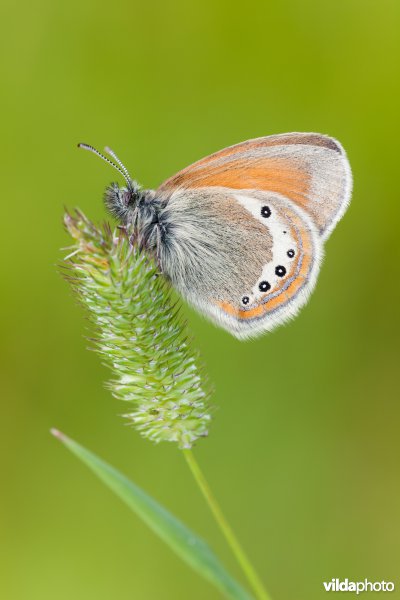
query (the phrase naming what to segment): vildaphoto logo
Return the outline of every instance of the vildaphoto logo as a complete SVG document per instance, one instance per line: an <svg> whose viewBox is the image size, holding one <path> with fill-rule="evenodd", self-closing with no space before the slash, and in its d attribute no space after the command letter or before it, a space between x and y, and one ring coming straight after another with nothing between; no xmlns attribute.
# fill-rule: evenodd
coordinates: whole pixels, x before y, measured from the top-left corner
<svg viewBox="0 0 400 600"><path fill-rule="evenodd" d="M389 592L394 591L395 587L393 582L379 581L381 582L371 582L367 580L355 582L348 579L340 580L335 578L328 582L323 582L324 587L326 592L354 592L357 594L368 591L374 591L376 592L385 591Z"/></svg>

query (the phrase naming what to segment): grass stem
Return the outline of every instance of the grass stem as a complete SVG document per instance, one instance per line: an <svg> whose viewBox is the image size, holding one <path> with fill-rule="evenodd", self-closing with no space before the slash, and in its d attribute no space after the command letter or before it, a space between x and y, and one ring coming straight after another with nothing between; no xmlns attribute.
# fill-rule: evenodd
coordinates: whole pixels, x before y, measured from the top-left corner
<svg viewBox="0 0 400 600"><path fill-rule="evenodd" d="M193 476L203 495L215 519L227 542L241 567L258 600L272 600L267 592L262 582L240 544L230 525L227 521L217 501L214 496L208 483L191 450L185 449L183 453Z"/></svg>

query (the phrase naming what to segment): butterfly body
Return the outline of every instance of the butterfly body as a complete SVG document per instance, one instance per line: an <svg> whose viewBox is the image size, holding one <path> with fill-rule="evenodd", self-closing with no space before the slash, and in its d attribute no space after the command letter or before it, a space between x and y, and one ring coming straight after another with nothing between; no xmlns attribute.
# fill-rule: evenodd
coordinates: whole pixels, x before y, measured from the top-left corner
<svg viewBox="0 0 400 600"><path fill-rule="evenodd" d="M344 150L336 140L319 134L302 134L294 133L255 139L227 148L188 167L162 184L157 190L142 190L130 179L125 189L114 184L106 190L106 206L121 222L132 227L141 246L156 258L163 273L188 302L213 321L241 339L256 336L293 317L306 302L315 285L323 254L323 244L346 209L351 193L351 172Z"/></svg>

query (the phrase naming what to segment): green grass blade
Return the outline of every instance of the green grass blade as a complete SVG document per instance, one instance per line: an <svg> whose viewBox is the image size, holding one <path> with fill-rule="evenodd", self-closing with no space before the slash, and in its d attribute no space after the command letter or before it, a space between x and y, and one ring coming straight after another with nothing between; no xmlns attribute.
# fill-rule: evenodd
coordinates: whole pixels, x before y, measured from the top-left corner
<svg viewBox="0 0 400 600"><path fill-rule="evenodd" d="M189 565L196 571L215 586L229 598L237 600L251 600L251 596L230 576L206 543L169 512L129 479L94 454L60 432L53 429L52 434L56 437L84 463L118 496L161 538Z"/></svg>

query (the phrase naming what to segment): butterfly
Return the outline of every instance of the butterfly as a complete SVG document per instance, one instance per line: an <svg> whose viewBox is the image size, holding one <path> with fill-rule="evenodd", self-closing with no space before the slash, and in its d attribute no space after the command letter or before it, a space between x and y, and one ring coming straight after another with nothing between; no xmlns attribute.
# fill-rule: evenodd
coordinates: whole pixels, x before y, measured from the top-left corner
<svg viewBox="0 0 400 600"><path fill-rule="evenodd" d="M131 228L139 246L156 259L162 273L189 303L215 323L241 339L257 336L294 317L307 301L315 286L323 256L324 244L349 204L352 187L351 169L343 147L333 138L315 133L288 133L252 139L226 148L188 166L162 183L157 190L142 189L130 176L128 170L110 148L105 149L114 162L86 143L78 145L95 153L116 168L125 179L126 187L113 183L105 190L105 203L109 211L124 226Z"/></svg>

